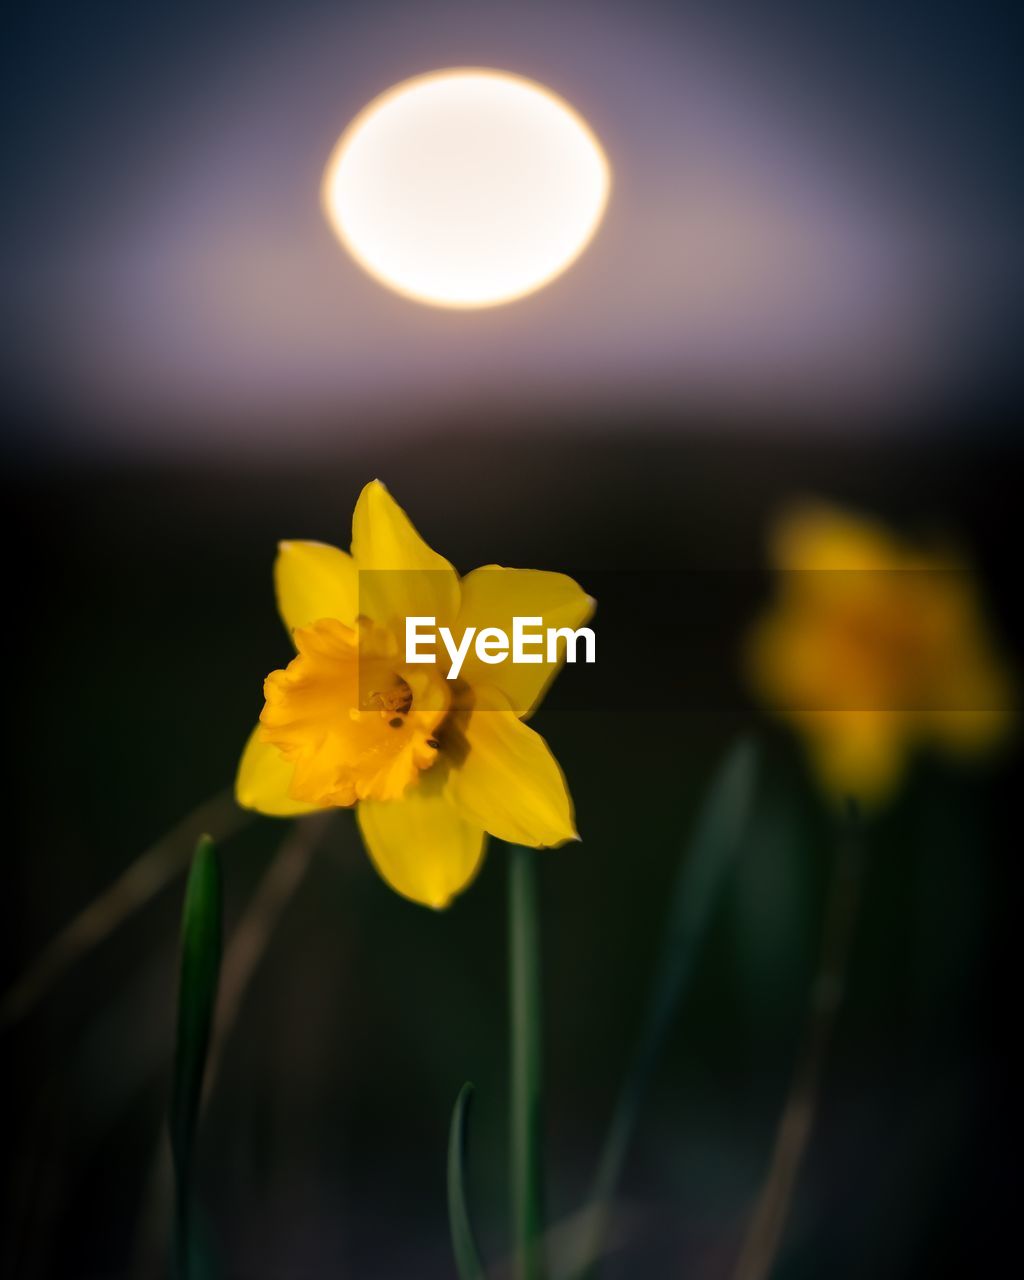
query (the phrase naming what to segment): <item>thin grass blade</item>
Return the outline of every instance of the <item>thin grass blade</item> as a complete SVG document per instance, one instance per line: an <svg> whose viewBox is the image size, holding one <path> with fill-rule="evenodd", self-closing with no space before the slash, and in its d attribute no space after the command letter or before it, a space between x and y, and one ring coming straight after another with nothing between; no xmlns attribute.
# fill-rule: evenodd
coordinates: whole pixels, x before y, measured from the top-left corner
<svg viewBox="0 0 1024 1280"><path fill-rule="evenodd" d="M211 838L203 835L196 846L186 888L182 922L178 1016L170 1122L170 1137L176 1177L177 1203L176 1257L181 1274L188 1275L191 1270L189 1261L194 1252L189 1230L194 1139L218 987L222 942L222 881L218 854Z"/></svg>
<svg viewBox="0 0 1024 1280"><path fill-rule="evenodd" d="M210 829L221 843L251 823L255 815L238 808L229 789L201 804L127 867L110 886L101 892L62 930L45 947L0 999L0 1033L31 1013L35 1006L67 972L185 869L199 834Z"/></svg>
<svg viewBox="0 0 1024 1280"><path fill-rule="evenodd" d="M448 1153L447 1181L449 1221L452 1245L459 1280L486 1280L486 1274L479 1252L469 1215L466 1193L465 1164L469 1114L475 1087L467 1081L463 1086L456 1100L451 1119Z"/></svg>

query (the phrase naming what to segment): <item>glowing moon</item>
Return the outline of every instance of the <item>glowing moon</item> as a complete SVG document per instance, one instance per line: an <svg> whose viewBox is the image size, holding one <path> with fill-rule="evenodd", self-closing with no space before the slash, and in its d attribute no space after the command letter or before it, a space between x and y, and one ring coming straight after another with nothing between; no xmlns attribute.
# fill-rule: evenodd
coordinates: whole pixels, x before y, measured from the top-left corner
<svg viewBox="0 0 1024 1280"><path fill-rule="evenodd" d="M417 301L448 308L481 308L508 302L540 289L567 269L589 243L604 213L610 186L610 169L603 150L588 125L572 107L545 87L519 76L488 69L464 68L432 72L400 83L373 100L344 131L325 169L322 192L324 210L335 233L360 265L383 284Z"/></svg>

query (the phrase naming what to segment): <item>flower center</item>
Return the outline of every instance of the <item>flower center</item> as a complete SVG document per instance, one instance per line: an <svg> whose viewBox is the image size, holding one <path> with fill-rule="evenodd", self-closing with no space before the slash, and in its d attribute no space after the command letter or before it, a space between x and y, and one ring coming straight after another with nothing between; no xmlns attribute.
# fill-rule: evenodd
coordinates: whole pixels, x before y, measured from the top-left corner
<svg viewBox="0 0 1024 1280"><path fill-rule="evenodd" d="M451 696L434 669L405 668L392 633L360 617L353 629L334 619L323 619L294 632L298 653L285 670L273 671L264 684L266 703L260 718L263 740L275 745L295 767L291 791L293 798L322 806L348 806L363 798L396 800L424 769L430 768L438 759L439 743L436 734L447 712Z"/></svg>
<svg viewBox="0 0 1024 1280"><path fill-rule="evenodd" d="M369 694L369 702L388 716L390 728L400 728L403 724L403 719L411 710L413 699L412 690L402 677L395 675L392 687L382 691L373 689Z"/></svg>

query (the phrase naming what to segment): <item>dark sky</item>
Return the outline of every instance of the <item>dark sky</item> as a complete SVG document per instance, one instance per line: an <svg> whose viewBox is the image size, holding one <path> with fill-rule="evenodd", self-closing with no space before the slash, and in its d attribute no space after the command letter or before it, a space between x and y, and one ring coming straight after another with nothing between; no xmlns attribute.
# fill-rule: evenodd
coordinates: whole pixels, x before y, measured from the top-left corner
<svg viewBox="0 0 1024 1280"><path fill-rule="evenodd" d="M4 204L4 383L8 407L62 422L70 439L86 446L138 444L124 424L159 418L178 423L289 411L308 421L340 400L372 409L445 404L463 395L503 396L525 387L538 400L659 398L874 409L1015 402L1024 168L1020 145L1020 19L1008 4L635 4L261 3L243 5L31 4L6 17L2 57ZM418 71L460 63L499 66L547 82L584 112L608 149L617 185L599 239L562 282L514 307L456 320L389 296L348 261L327 232L315 200L319 174L334 139L354 113L380 90Z"/></svg>

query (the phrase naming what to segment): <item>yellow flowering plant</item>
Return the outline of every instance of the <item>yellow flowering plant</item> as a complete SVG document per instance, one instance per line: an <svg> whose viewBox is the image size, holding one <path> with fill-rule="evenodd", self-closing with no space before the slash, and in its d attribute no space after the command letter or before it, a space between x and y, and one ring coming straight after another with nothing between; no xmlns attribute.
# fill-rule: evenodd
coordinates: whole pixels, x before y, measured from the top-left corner
<svg viewBox="0 0 1024 1280"><path fill-rule="evenodd" d="M298 651L286 668L272 672L264 684L265 706L242 755L236 782L237 802L260 813L287 817L335 807L354 808L372 863L391 887L408 899L439 909L469 885L481 864L488 834L517 845L549 848L577 838L570 795L562 771L543 738L527 725L565 654L524 664L491 664L469 651L455 681L407 661L404 643L405 618L428 615L457 633L509 624L515 616L538 617L549 627L577 628L591 616L595 603L572 579L561 573L485 566L461 578L449 562L428 546L383 484L375 480L362 489L353 516L351 552L308 540L281 542L274 569L278 608Z"/></svg>
<svg viewBox="0 0 1024 1280"><path fill-rule="evenodd" d="M769 548L778 583L776 602L749 635L745 658L752 685L767 705L802 734L818 779L829 794L874 807L891 796L902 779L913 751L931 746L965 758L979 754L999 743L1011 724L1013 699L1010 677L987 632L977 592L968 569L956 554L931 552L902 541L877 522L822 503L803 503L786 512L775 527Z"/></svg>
<svg viewBox="0 0 1024 1280"><path fill-rule="evenodd" d="M354 809L368 854L384 880L403 897L433 908L444 908L469 885L482 863L488 834L509 843L509 890L511 1187L519 1274L526 1280L539 1274L542 1207L539 1166L540 1056L540 979L534 848L553 847L577 838L572 802L562 771L543 738L526 724L566 656L569 635L591 617L595 602L569 577L561 573L487 566L460 577L452 565L427 544L381 482L374 480L363 488L353 513L351 552L313 541L282 541L273 570L278 608L298 652L285 669L272 671L264 683L265 706L241 756L235 787L239 805L271 816L294 817L337 808ZM548 647L517 663L501 661L491 645L526 619L547 629ZM430 622L455 658L446 676L410 651L410 630ZM460 1276L479 1272L470 1233L452 1228ZM461 641L456 659L449 642L476 634L475 648ZM455 1117L463 1125L464 1092ZM453 1207L462 1195L453 1185Z"/></svg>
<svg viewBox="0 0 1024 1280"><path fill-rule="evenodd" d="M801 734L819 785L836 805L837 831L824 902L820 955L788 1095L778 1123L771 1156L743 1238L732 1280L768 1280L782 1242L794 1189L811 1133L826 1055L841 1010L862 894L867 845L861 810L880 807L896 793L916 750L931 748L967 759L995 747L1007 734L1013 719L1013 692L1009 674L987 630L975 582L961 556L946 550L930 550L899 538L879 522L819 501L792 506L777 522L770 540L770 557L776 573L776 600L747 636L744 657L751 684L768 707Z"/></svg>

